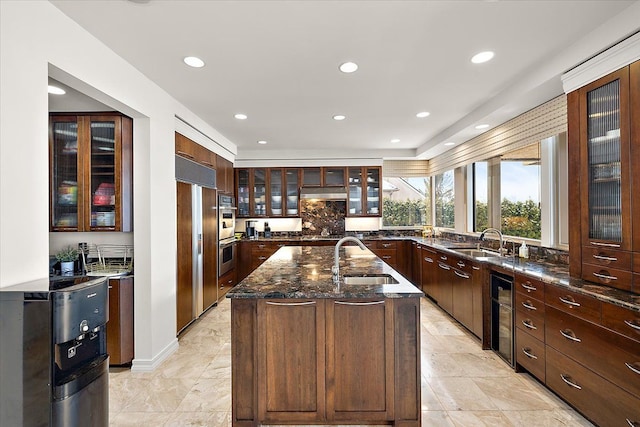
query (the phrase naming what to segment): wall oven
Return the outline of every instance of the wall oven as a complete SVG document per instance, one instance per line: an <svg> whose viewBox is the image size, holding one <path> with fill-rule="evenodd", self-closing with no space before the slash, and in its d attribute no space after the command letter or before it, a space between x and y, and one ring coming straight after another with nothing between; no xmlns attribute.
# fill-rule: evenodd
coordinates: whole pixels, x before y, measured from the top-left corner
<svg viewBox="0 0 640 427"><path fill-rule="evenodd" d="M221 276L235 267L235 255L236 247L234 234L235 230L235 216L236 208L234 205L234 197L222 194L219 197L218 211L219 239L218 276Z"/></svg>

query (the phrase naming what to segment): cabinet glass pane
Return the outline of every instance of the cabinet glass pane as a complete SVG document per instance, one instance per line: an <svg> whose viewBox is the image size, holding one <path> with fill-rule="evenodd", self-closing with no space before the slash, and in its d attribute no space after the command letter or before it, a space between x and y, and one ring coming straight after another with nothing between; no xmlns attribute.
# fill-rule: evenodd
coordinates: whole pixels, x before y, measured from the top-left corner
<svg viewBox="0 0 640 427"><path fill-rule="evenodd" d="M265 169L253 169L254 185L254 197L255 215L266 215L266 176Z"/></svg>
<svg viewBox="0 0 640 427"><path fill-rule="evenodd" d="M238 216L248 216L250 207L249 190L249 171L246 169L239 169L237 173L238 181L238 191L237 199Z"/></svg>
<svg viewBox="0 0 640 427"><path fill-rule="evenodd" d="M303 186L321 186L321 168L304 168L303 173Z"/></svg>
<svg viewBox="0 0 640 427"><path fill-rule="evenodd" d="M344 177L344 168L324 168L324 182L326 186L345 186Z"/></svg>
<svg viewBox="0 0 640 427"><path fill-rule="evenodd" d="M354 215L362 215L362 190L363 186L362 181L362 170L359 168L349 168L348 174L349 176L349 214Z"/></svg>
<svg viewBox="0 0 640 427"><path fill-rule="evenodd" d="M622 242L621 162L620 123L620 85L618 79L587 93L587 123L589 178L588 188L589 194L589 237L595 239Z"/></svg>
<svg viewBox="0 0 640 427"><path fill-rule="evenodd" d="M91 169L90 183L91 195L91 227L115 227L116 197L115 187L116 183L115 152L115 121L102 121L98 122L92 121L90 125Z"/></svg>
<svg viewBox="0 0 640 427"><path fill-rule="evenodd" d="M52 174L53 180L52 184L53 198L53 227L78 227L78 124L74 122L54 122L53 127L53 169Z"/></svg>
<svg viewBox="0 0 640 427"><path fill-rule="evenodd" d="M282 171L278 169L271 169L270 172L270 215L276 215L274 216L282 215L282 199L283 193Z"/></svg>
<svg viewBox="0 0 640 427"><path fill-rule="evenodd" d="M375 169L367 169L367 214L375 215L379 214L380 206L380 172L377 168Z"/></svg>
<svg viewBox="0 0 640 427"><path fill-rule="evenodd" d="M299 195L298 190L299 186L298 169L287 169L286 172L286 215L293 216L298 216L298 207Z"/></svg>

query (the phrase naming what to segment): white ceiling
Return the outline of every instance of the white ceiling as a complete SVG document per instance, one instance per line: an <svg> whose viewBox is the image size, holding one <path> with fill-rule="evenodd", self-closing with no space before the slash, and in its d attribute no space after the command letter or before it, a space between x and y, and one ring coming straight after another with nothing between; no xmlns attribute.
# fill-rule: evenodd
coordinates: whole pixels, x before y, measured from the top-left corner
<svg viewBox="0 0 640 427"><path fill-rule="evenodd" d="M615 20L629 20L629 10L637 15L639 1L592 0L574 1L368 1L364 0L344 1L261 1L52 0L52 3L238 146L238 159L265 158L312 157L322 153L336 157L367 157L366 152L388 157L431 157L445 150L443 142L464 142L481 132L473 128L478 123L499 124L562 93L560 74L622 38ZM470 62L471 56L487 49L497 53L492 61L477 66ZM188 68L181 60L192 54L206 61L206 68ZM348 60L356 62L360 69L352 74L339 73L338 64ZM430 111L430 117L419 119L414 115L420 111ZM332 119L334 114L345 114L347 119L339 122ZM240 122L232 116L241 112L249 118ZM255 144L260 138L269 141L265 146ZM392 138L402 140L391 145Z"/></svg>

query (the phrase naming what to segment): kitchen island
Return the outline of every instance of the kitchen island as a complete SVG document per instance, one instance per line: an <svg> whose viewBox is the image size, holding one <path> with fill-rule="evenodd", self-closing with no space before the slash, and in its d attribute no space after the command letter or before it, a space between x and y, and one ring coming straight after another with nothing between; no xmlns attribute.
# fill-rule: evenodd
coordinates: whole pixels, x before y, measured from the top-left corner
<svg viewBox="0 0 640 427"><path fill-rule="evenodd" d="M334 247L304 247L283 247L227 294L232 300L232 414L234 426L257 426L264 424L384 424L399 426L420 426L420 298L424 294L370 251L351 246L340 248L340 283L334 284L330 267L334 264ZM380 284L344 284L344 277L362 275L396 283Z"/></svg>

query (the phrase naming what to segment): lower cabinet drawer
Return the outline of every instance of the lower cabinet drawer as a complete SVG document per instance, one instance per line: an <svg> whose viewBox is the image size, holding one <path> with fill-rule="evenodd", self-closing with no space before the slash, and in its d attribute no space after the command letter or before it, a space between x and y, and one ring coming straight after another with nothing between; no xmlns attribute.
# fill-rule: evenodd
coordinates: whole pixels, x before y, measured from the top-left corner
<svg viewBox="0 0 640 427"><path fill-rule="evenodd" d="M568 290L559 286L547 285L545 288L545 302L547 306L551 306L577 317L598 323L601 321L601 302L593 297Z"/></svg>
<svg viewBox="0 0 640 427"><path fill-rule="evenodd" d="M582 268L582 279L602 284L619 289L630 291L632 290L633 273L628 270L623 270L602 266L583 263Z"/></svg>
<svg viewBox="0 0 640 427"><path fill-rule="evenodd" d="M546 352L546 385L572 405L588 418L601 427L626 426L640 426L640 400L576 362L547 345Z"/></svg>
<svg viewBox="0 0 640 427"><path fill-rule="evenodd" d="M391 266L395 266L397 262L397 250L393 249L375 249L374 252L378 257Z"/></svg>
<svg viewBox="0 0 640 427"><path fill-rule="evenodd" d="M516 362L530 373L543 382L545 381L545 376L546 366L545 359L545 347L544 343L534 337L521 329L516 329L516 345L515 349L516 357Z"/></svg>
<svg viewBox="0 0 640 427"><path fill-rule="evenodd" d="M544 341L545 337L545 327L544 314L540 314L534 311L528 311L519 307L516 309L516 327L530 334L540 341Z"/></svg>
<svg viewBox="0 0 640 427"><path fill-rule="evenodd" d="M636 342L600 326L582 320L565 314L552 308L548 308L546 319L546 345L551 346L624 389L640 398L640 345Z"/></svg>
<svg viewBox="0 0 640 427"><path fill-rule="evenodd" d="M627 308L622 307L611 304L603 304L602 315L602 323L603 325L632 339L640 342L640 312L631 310ZM638 282L638 288L640 291L640 282Z"/></svg>

